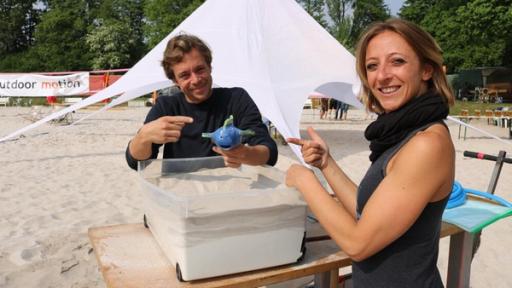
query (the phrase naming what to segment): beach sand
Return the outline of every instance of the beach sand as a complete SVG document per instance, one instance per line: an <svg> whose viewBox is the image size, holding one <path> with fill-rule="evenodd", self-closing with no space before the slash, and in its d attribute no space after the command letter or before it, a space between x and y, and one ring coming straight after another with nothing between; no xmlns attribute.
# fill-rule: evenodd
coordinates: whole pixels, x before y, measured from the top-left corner
<svg viewBox="0 0 512 288"><path fill-rule="evenodd" d="M136 172L128 168L125 162L124 153L127 143L141 125L149 108L141 107L115 109L97 114L75 125L46 124L28 132L22 137L0 143L0 287L105 287L87 235L87 228L117 224L142 222L142 197ZM368 143L363 136L364 129L371 120L365 120L365 112L350 110L348 121L318 120L318 112L313 115L310 110L305 110L301 126L302 134L307 126L313 126L330 146L332 155L356 183L360 181L369 165ZM509 248L512 241L512 222L509 217L494 224L484 230L481 246L472 264L471 287L512 287L512 276L508 272L512 263L512 253ZM449 123L456 149L456 178L465 187L486 191L494 168L494 162L465 158L462 154L465 149L497 155L500 149L512 155L512 147L468 129L466 140L458 138L458 125ZM0 135L5 135L31 123L32 107L0 107ZM512 201L512 165L504 164L495 194ZM279 145L280 155L277 167L283 170L297 160L287 145ZM446 274L449 242L445 237L441 242L438 266L444 279ZM508 135L507 129L489 125L483 120L470 123L506 139ZM77 119L93 112L85 108L72 115Z"/></svg>

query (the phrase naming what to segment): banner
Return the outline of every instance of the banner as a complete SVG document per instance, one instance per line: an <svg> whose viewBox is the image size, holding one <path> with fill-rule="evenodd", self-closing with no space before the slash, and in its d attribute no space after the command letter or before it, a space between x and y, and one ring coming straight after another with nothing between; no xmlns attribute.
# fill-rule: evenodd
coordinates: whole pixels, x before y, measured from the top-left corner
<svg viewBox="0 0 512 288"><path fill-rule="evenodd" d="M89 72L81 72L81 73L59 76L49 76L37 74L0 74L0 96L14 96L18 97L43 96L68 96L85 94L89 92Z"/></svg>

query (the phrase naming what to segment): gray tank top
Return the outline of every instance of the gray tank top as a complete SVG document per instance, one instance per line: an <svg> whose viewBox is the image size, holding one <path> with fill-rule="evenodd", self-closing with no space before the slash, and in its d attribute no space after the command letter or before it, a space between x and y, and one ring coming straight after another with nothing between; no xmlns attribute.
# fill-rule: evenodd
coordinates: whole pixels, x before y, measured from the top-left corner
<svg viewBox="0 0 512 288"><path fill-rule="evenodd" d="M383 287L387 288L410 287L444 287L437 267L438 249L441 224L441 218L449 196L439 201L428 203L416 221L402 236L374 255L360 262L352 262L354 287ZM412 132L401 142L385 151L370 167L358 188L357 201L357 214L359 218L366 203L385 176L386 166L394 154L418 132L426 129L432 125L444 122L434 122L426 125Z"/></svg>

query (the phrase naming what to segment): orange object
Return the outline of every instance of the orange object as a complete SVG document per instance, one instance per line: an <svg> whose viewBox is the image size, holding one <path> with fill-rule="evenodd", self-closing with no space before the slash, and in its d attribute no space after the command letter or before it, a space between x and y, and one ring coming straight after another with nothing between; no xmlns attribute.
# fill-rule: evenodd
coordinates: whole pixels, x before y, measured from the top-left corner
<svg viewBox="0 0 512 288"><path fill-rule="evenodd" d="M105 88L109 86L110 77L110 73L108 72L106 72L103 76L103 88Z"/></svg>
<svg viewBox="0 0 512 288"><path fill-rule="evenodd" d="M47 96L46 99L47 99L47 103L51 105L55 104L57 101L57 97L55 96Z"/></svg>

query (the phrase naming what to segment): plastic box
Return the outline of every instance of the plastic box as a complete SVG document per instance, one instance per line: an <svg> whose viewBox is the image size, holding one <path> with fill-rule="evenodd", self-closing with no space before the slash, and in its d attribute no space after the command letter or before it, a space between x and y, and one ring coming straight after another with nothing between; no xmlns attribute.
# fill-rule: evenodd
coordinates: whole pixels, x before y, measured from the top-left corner
<svg viewBox="0 0 512 288"><path fill-rule="evenodd" d="M299 192L284 185L284 174L274 167L252 166L243 165L240 169L226 168L221 157L151 160L138 163L144 197L145 224L150 230L164 253L176 269L177 279L187 281L247 271L292 263L300 260L305 252L304 240L305 236L306 205Z"/></svg>

